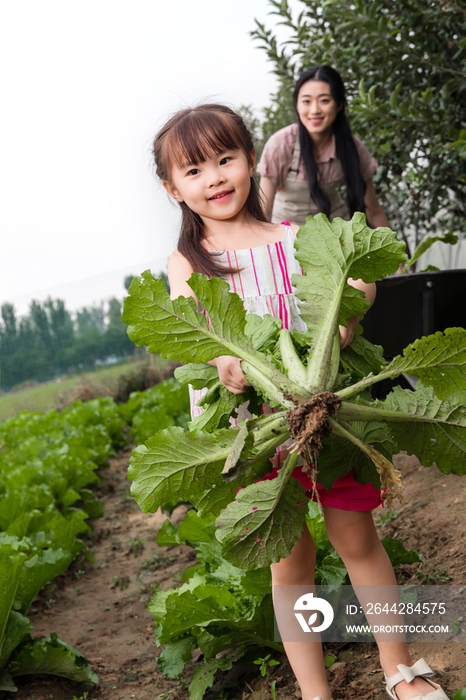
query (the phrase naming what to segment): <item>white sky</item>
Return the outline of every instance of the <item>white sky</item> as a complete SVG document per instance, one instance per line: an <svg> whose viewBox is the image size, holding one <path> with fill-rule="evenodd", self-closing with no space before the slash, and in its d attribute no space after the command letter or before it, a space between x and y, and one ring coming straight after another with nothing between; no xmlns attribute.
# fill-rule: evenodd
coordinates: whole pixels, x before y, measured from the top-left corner
<svg viewBox="0 0 466 700"><path fill-rule="evenodd" d="M152 136L174 110L208 99L235 105L252 104L258 111L267 104L277 83L266 57L249 35L255 18L274 26L267 0L234 0L234 4L208 0L76 0L28 0L3 3L0 24L0 60L4 69L1 81L2 109L0 115L1 189L0 304L7 300L17 303L33 297L44 298L46 288L55 296L67 296L66 283L119 270L138 269L143 262L166 259L175 246L178 219L176 210L156 181L151 168L150 151Z"/></svg>
<svg viewBox="0 0 466 700"><path fill-rule="evenodd" d="M150 150L152 137L165 120L178 109L207 99L225 102L234 107L249 103L258 111L268 103L277 83L265 54L249 36L255 18L271 27L275 25L267 0L236 0L232 3L220 3L216 0L53 0L4 1L0 18L0 60L4 71L0 83L2 106L0 113L0 304L11 300L19 313L26 313L31 299L64 298L71 310L112 295L124 296L123 277L129 273L139 273L152 262L156 272L175 247L179 214L152 174ZM294 11L304 9L300 0L289 0Z"/></svg>

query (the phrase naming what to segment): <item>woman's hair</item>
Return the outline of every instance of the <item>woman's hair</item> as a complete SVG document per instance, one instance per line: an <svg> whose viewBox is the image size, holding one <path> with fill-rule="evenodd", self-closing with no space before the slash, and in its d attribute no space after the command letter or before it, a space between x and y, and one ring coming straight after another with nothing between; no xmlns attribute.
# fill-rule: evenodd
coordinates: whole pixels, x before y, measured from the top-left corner
<svg viewBox="0 0 466 700"><path fill-rule="evenodd" d="M364 198L366 190L366 185L361 173L358 153L353 137L345 109L347 103L344 84L339 73L329 65L310 67L300 75L295 85L293 95L293 101L299 128L299 136L301 152L309 183L310 195L322 212L329 216L330 212L330 203L326 195L319 185L317 174L317 167L313 152L312 140L306 128L300 119L297 110L297 104L299 92L302 86L310 80L321 81L328 83L333 97L340 108L333 124L336 146L336 155L341 163L346 185L347 201L351 216L357 211L365 212Z"/></svg>
<svg viewBox="0 0 466 700"><path fill-rule="evenodd" d="M208 158L232 149L241 149L252 165L254 147L252 137L241 117L228 107L220 104L205 104L182 110L175 114L162 128L155 137L153 145L153 153L157 174L161 180L171 183L172 167L176 165L181 167L183 163L202 163ZM207 251L201 244L204 234L204 225L201 217L189 208L185 202L181 202L182 218L181 229L177 247L180 253L191 262L194 270L210 276L223 277L227 271L216 259L216 253ZM258 221L267 222L260 201L259 189L252 176L250 190L245 206L249 214Z"/></svg>

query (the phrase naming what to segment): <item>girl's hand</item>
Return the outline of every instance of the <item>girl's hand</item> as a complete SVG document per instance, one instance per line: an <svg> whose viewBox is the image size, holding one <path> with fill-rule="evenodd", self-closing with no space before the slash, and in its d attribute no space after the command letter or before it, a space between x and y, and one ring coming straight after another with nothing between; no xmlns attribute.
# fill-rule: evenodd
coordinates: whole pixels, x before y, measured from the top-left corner
<svg viewBox="0 0 466 700"><path fill-rule="evenodd" d="M347 326L339 326L340 342L340 349L342 350L348 346L352 341L354 337L355 331L359 323L360 316L354 316L346 319ZM364 283L361 279L355 280L348 278L348 284L364 292L366 298L372 306L375 299L376 293L376 287L375 283Z"/></svg>
<svg viewBox="0 0 466 700"><path fill-rule="evenodd" d="M217 367L219 378L221 382L228 390L234 394L242 394L250 384L246 379L241 369L241 361L239 358L231 356L220 356L208 363Z"/></svg>
<svg viewBox="0 0 466 700"><path fill-rule="evenodd" d="M340 350L342 350L348 346L352 341L354 337L355 331L358 325L360 316L355 316L347 319L348 326L339 326L340 344Z"/></svg>

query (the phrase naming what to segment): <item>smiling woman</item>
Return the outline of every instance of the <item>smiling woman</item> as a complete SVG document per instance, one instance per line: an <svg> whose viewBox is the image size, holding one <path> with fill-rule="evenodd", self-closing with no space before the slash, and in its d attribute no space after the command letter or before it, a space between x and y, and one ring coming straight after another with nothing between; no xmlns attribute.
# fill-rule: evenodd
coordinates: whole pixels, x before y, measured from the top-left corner
<svg viewBox="0 0 466 700"><path fill-rule="evenodd" d="M377 166L377 162L357 137L352 134L345 111L346 103L345 88L339 73L329 66L315 66L304 71L296 83L293 96L297 122L274 134L266 144L258 170L261 176L261 188L268 220L275 222L288 221L302 226L308 216L323 212L331 219L341 217L347 220L357 211L365 213L372 226L389 226L388 221L374 191L372 176Z"/></svg>

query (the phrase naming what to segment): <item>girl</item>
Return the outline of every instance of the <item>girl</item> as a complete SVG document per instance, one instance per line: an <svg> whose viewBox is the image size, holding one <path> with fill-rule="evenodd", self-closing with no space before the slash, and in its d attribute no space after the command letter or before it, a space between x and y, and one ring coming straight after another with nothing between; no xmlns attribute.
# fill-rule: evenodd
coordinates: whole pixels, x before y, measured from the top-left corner
<svg viewBox="0 0 466 700"><path fill-rule="evenodd" d="M170 259L168 271L172 297L194 295L187 282L193 271L225 278L235 292L243 298L246 310L260 314L269 313L279 317L288 328L303 327L290 281L292 273L302 274L293 254L293 245L296 228L268 223L262 211L257 188L253 177L255 153L251 137L241 118L226 106L209 104L183 110L175 115L156 136L153 150L157 171L167 192L179 203L182 211L181 232L177 250ZM380 493L369 484L362 486L349 474L336 482L331 492L318 488L329 536L348 569L353 584L396 584L395 577L388 557L375 532L370 510L380 504ZM303 700L330 699L321 645L313 643L289 643L284 646L302 690ZM312 584L314 579L315 551L309 531L307 527L288 558L272 565L272 580L275 585ZM242 393L247 385L238 357L221 356L212 361L224 386L236 394ZM381 661L385 673L391 677L397 674L397 664L412 665L406 644L397 642L380 644ZM429 694L429 700L447 697L431 694L433 685L419 677L408 683L401 677L390 697L404 700ZM342 348L351 342L359 318L348 319L348 327L340 327L340 342ZM359 280L350 283L365 292L370 302L374 299L375 287ZM294 474L308 489L312 488L311 480L298 468Z"/></svg>
<svg viewBox="0 0 466 700"><path fill-rule="evenodd" d="M372 176L377 166L377 162L361 142L353 136L345 112L346 100L344 84L338 72L328 65L312 67L303 72L295 84L293 99L297 122L275 133L266 143L258 169L261 176L260 185L263 195L267 219L276 223L286 220L302 225L308 216L322 211L331 220L336 216L349 220L355 211L365 212L373 227L390 225L378 201L372 182ZM346 202L341 196L341 190L346 185Z"/></svg>

